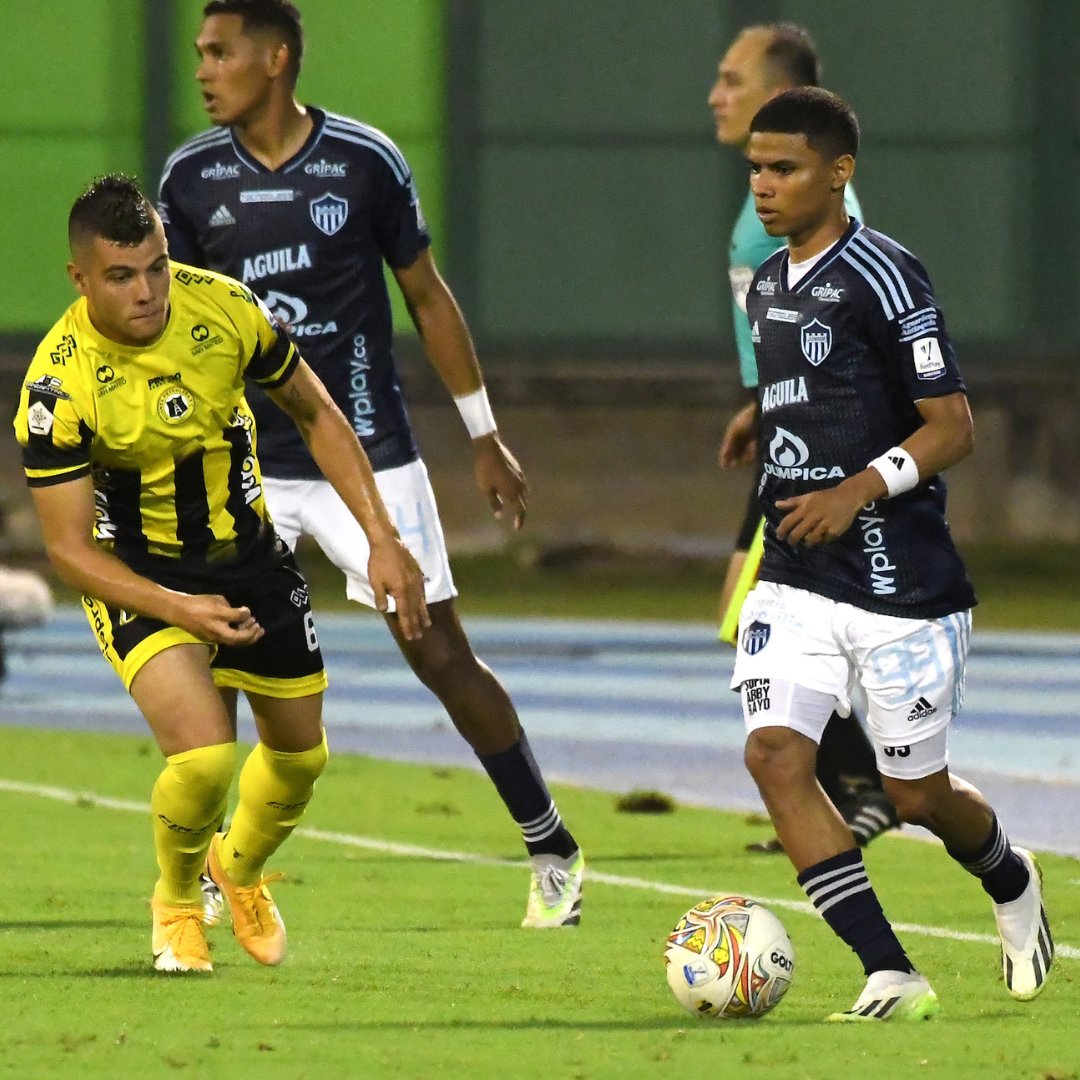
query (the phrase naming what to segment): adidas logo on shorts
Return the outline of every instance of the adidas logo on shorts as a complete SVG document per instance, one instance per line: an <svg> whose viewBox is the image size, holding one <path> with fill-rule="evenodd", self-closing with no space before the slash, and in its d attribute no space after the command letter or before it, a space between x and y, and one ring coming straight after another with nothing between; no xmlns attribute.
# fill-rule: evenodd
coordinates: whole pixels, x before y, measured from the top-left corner
<svg viewBox="0 0 1080 1080"><path fill-rule="evenodd" d="M931 704L925 697L920 697L910 712L907 717L907 721L911 722L934 715L937 711L936 707Z"/></svg>

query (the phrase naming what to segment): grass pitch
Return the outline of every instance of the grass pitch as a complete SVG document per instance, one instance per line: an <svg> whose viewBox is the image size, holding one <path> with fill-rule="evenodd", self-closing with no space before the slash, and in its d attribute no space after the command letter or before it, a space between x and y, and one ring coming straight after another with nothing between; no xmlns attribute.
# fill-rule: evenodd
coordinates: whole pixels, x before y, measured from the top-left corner
<svg viewBox="0 0 1080 1080"><path fill-rule="evenodd" d="M150 970L148 897L154 874L145 801L160 761L148 738L0 729L0 841L7 883L0 918L0 1072L19 1077L398 1078L578 1078L693 1077L844 1078L976 1077L1063 1080L1079 1076L1080 863L1044 855L1050 920L1064 953L1043 996L1027 1006L1012 1001L1001 986L988 899L935 845L888 836L871 845L866 859L888 913L916 927L900 932L913 957L934 983L944 1007L940 1019L915 1025L826 1025L823 1016L852 1002L863 984L857 962L805 908L786 859L744 854L743 843L766 833L761 820L685 806L659 816L619 813L613 795L557 787L559 806L585 848L590 872L581 927L546 933L519 929L528 881L519 842L487 779L471 771L387 763L341 754L333 757L303 825L275 862L289 876L274 889L289 928L289 956L278 970L256 967L222 927L212 932L215 970L211 976L161 976ZM771 900L796 945L797 965L792 990L774 1013L757 1022L700 1021L679 1010L665 984L661 960L663 939L682 911L706 895L731 890Z"/></svg>

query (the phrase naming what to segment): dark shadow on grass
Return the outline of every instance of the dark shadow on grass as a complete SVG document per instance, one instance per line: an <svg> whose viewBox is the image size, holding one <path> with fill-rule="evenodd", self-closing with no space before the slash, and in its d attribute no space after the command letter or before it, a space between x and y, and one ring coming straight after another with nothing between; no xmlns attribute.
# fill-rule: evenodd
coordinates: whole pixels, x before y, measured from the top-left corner
<svg viewBox="0 0 1080 1080"><path fill-rule="evenodd" d="M511 931L520 934L520 928L518 923L503 922L488 924L473 922L467 924L436 926L429 925L409 925L398 922L390 924L360 924L355 923L330 926L323 925L319 929L319 933L332 933L344 935L359 933L370 933L384 936L408 934L453 935L478 932L485 933Z"/></svg>
<svg viewBox="0 0 1080 1080"><path fill-rule="evenodd" d="M651 863L674 862L693 862L701 865L703 859L711 856L720 857L728 853L718 850L711 852L700 848L693 851L683 851L668 853L655 853L645 854L639 853L611 854L605 851L602 856L598 856L596 861L604 865L610 862L632 862ZM594 868L600 871L602 867L590 862L586 868L586 880L589 868ZM742 847L733 847L729 853L742 855Z"/></svg>
<svg viewBox="0 0 1080 1080"><path fill-rule="evenodd" d="M789 1020L778 1020L774 1018L730 1024L702 1022L689 1015L681 1017L677 1015L667 1017L652 1016L635 1019L582 1021L578 1020L534 1018L520 1021L478 1020L419 1021L415 1020L400 1020L374 1021L350 1020L337 1023L282 1023L275 1026L279 1029L330 1033L361 1030L414 1032L468 1030L512 1031L516 1030L587 1031L675 1031L696 1028L726 1031L755 1029L761 1024L772 1028L778 1026L787 1029L798 1027L821 1028L823 1019Z"/></svg>
<svg viewBox="0 0 1080 1080"><path fill-rule="evenodd" d="M82 970L59 970L47 971L20 969L0 971L0 980L38 979L49 980L82 979L165 979L172 977L181 977L155 971L147 962L123 967L101 968Z"/></svg>
<svg viewBox="0 0 1080 1080"><path fill-rule="evenodd" d="M370 863L380 865L430 865L434 863L457 867L476 867L490 869L505 869L517 866L526 871L530 865L520 855L484 855L483 859L499 860L495 862L473 862L472 860L415 854L397 854L393 852L371 852L364 854L356 854L357 849L349 848L347 862L351 864ZM336 863L342 861L342 857L335 852L334 857L321 859L325 863Z"/></svg>
<svg viewBox="0 0 1080 1080"><path fill-rule="evenodd" d="M46 919L30 920L0 921L0 932L9 931L31 930L102 929L129 929L142 925L130 920L106 919L47 920Z"/></svg>

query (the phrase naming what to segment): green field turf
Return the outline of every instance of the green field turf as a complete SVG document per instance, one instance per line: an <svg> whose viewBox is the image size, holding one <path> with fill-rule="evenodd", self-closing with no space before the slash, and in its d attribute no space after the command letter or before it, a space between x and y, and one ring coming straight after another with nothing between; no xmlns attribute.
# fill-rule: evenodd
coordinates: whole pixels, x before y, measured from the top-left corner
<svg viewBox="0 0 1080 1080"><path fill-rule="evenodd" d="M737 1077L902 1080L913 1077L1075 1080L1080 1066L1080 862L1045 855L1048 904L1056 937L1066 950L1043 997L1025 1006L1010 1000L1001 985L988 901L977 885L934 845L887 835L867 850L868 865L891 917L916 926L901 933L914 959L935 984L943 1005L940 1019L915 1025L826 1025L822 1016L850 1004L863 985L860 967L817 918L806 913L786 859L744 854L743 843L766 834L760 819L693 808L657 815L620 814L611 795L564 787L555 792L590 861L583 922L579 928L537 933L518 929L528 883L519 842L488 781L471 771L385 763L343 754L333 756L304 824L275 862L288 876L274 890L289 927L290 953L281 969L259 969L221 927L213 932L215 971L211 976L160 976L149 969L149 898L154 872L145 802L160 762L148 738L0 729L0 848L6 856L0 934L0 1074L20 1077L397 1078L536 1078ZM771 900L793 939L798 957L793 988L775 1012L759 1022L700 1021L679 1010L665 984L661 959L663 938L685 908L706 895L733 890Z"/></svg>

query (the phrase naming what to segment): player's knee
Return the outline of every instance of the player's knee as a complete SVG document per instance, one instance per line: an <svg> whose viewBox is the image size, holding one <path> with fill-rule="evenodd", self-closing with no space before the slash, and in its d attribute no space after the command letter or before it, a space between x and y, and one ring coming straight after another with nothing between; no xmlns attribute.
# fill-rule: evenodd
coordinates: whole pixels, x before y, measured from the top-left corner
<svg viewBox="0 0 1080 1080"><path fill-rule="evenodd" d="M302 751L285 751L273 750L261 743L259 750L267 766L279 779L294 788L311 787L325 769L329 758L328 745L324 732L320 741L314 746Z"/></svg>
<svg viewBox="0 0 1080 1080"><path fill-rule="evenodd" d="M226 799L232 782L236 763L236 744L232 742L201 747L169 759L169 768L183 786L189 797L206 806L217 806Z"/></svg>
<svg viewBox="0 0 1080 1080"><path fill-rule="evenodd" d="M297 768L314 784L325 769L329 759L329 754L327 741L325 733L318 745L299 754L295 755Z"/></svg>
<svg viewBox="0 0 1080 1080"><path fill-rule="evenodd" d="M442 635L425 633L410 657L414 672L424 685L438 694L460 681L480 672L481 665L466 643L462 644Z"/></svg>
<svg viewBox="0 0 1080 1080"><path fill-rule="evenodd" d="M891 778L882 776L884 792L896 810L898 816L902 822L932 829L935 820L938 799L932 787L924 782Z"/></svg>
<svg viewBox="0 0 1080 1080"><path fill-rule="evenodd" d="M744 759L747 769L760 788L789 787L800 783L812 774L812 764L808 765L797 742L796 733L786 728L770 727L752 731L748 736L744 751Z"/></svg>

